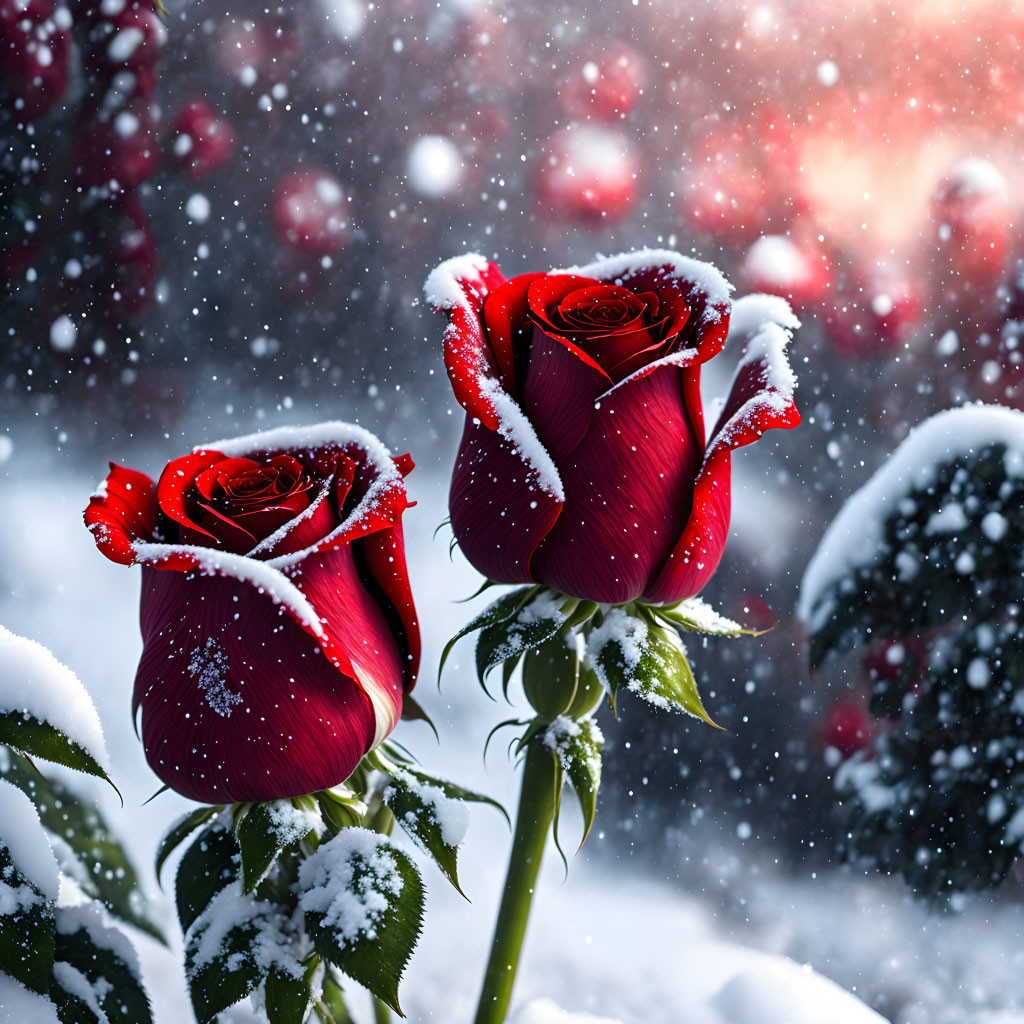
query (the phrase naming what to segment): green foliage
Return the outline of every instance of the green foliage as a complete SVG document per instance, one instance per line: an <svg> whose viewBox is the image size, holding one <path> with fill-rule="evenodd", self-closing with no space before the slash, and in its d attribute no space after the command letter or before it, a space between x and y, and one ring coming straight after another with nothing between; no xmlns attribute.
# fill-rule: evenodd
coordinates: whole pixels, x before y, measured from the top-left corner
<svg viewBox="0 0 1024 1024"><path fill-rule="evenodd" d="M125 959L121 952L124 940L118 932L91 922L86 928L73 913L58 911L58 927L56 945L56 960L70 965L85 978L93 990L97 1001L110 1024L153 1024L149 1000L136 971L136 966Z"/></svg>
<svg viewBox="0 0 1024 1024"><path fill-rule="evenodd" d="M26 712L16 711L0 711L0 743L27 756L59 764L71 769L98 777L114 786L107 774L90 752L49 723L38 719Z"/></svg>
<svg viewBox="0 0 1024 1024"><path fill-rule="evenodd" d="M115 916L149 934L163 943L165 939L143 896L136 871L122 845L98 809L57 778L44 777L25 757L11 754L6 758L0 758L0 776L18 787L33 801L46 832L62 841L54 844L59 867L76 881L85 894L100 901Z"/></svg>
<svg viewBox="0 0 1024 1024"><path fill-rule="evenodd" d="M48 898L27 878L15 866L7 847L0 837L0 880L9 889L13 905L9 913L0 913L0 970L30 990L43 995L50 992L55 952L56 918L54 901Z"/></svg>
<svg viewBox="0 0 1024 1024"><path fill-rule="evenodd" d="M238 848L230 829L219 819L205 828L187 849L179 865L176 878L176 903L182 930L186 932L218 893L229 885L237 875Z"/></svg>
<svg viewBox="0 0 1024 1024"><path fill-rule="evenodd" d="M588 718L577 722L565 718L557 720L548 727L543 736L543 742L551 751L558 764L556 775L555 834L557 838L561 791L564 779L568 779L579 801L583 817L584 830L580 843L581 847L590 832L596 812L597 799L600 786L604 737L597 723Z"/></svg>
<svg viewBox="0 0 1024 1024"><path fill-rule="evenodd" d="M316 798L310 796L284 800L239 805L236 809L234 830L241 858L243 892L251 892L271 868L285 848L300 842L319 824L320 816Z"/></svg>
<svg viewBox="0 0 1024 1024"><path fill-rule="evenodd" d="M329 910L306 909L306 927L317 953L397 1012L402 1013L398 999L398 984L418 940L422 925L425 892L417 868L408 856L381 837L377 850L383 850L383 869L379 855L371 858L357 848L342 847L342 855L331 864L331 872L351 871L351 878L346 890L364 896L373 895L368 905L366 923L353 927L351 922L332 919ZM382 899L385 908L376 912L371 909ZM343 833L328 844L343 842L347 838Z"/></svg>

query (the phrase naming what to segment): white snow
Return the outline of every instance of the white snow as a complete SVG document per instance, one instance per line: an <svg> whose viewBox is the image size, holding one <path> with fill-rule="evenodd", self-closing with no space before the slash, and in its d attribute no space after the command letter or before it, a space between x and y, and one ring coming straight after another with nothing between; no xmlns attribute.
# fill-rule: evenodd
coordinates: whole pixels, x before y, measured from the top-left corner
<svg viewBox="0 0 1024 1024"><path fill-rule="evenodd" d="M930 534L954 533L965 529L969 523L966 513L961 503L954 501L949 501L941 509L930 516L925 526L925 533Z"/></svg>
<svg viewBox="0 0 1024 1024"><path fill-rule="evenodd" d="M1007 519L1000 513L996 511L990 511L983 518L981 522L981 528L985 536L994 543L999 542L1005 535L1009 527Z"/></svg>
<svg viewBox="0 0 1024 1024"><path fill-rule="evenodd" d="M320 5L324 13L326 22L330 30L343 40L350 42L358 38L363 32L367 15L366 4L361 0L320 0Z"/></svg>
<svg viewBox="0 0 1024 1024"><path fill-rule="evenodd" d="M498 433L510 443L516 452L535 473L537 486L560 502L565 500L564 488L555 463L539 439L533 426L512 397L503 389L498 381L480 374L480 393L489 400L498 418Z"/></svg>
<svg viewBox="0 0 1024 1024"><path fill-rule="evenodd" d="M202 193L193 193L186 202L185 207L185 211L188 217L193 221L197 223L203 223L207 221L211 212L211 204L209 199Z"/></svg>
<svg viewBox="0 0 1024 1024"><path fill-rule="evenodd" d="M90 901L79 905L58 907L56 918L57 931L61 934L70 935L80 930L85 930L96 948L108 950L121 960L128 969L137 979L141 979L141 972L137 953L135 948L121 927L110 927L105 920L104 913L96 902Z"/></svg>
<svg viewBox="0 0 1024 1024"><path fill-rule="evenodd" d="M424 285L424 295L427 303L439 310L452 310L460 307L470 309L471 307L460 281L479 281L480 276L486 269L489 262L486 257L472 252L446 260L438 265L428 276Z"/></svg>
<svg viewBox="0 0 1024 1024"><path fill-rule="evenodd" d="M119 64L124 63L130 59L138 47L144 42L145 34L142 29L134 26L130 26L116 31L107 48L107 56L111 62Z"/></svg>
<svg viewBox="0 0 1024 1024"><path fill-rule="evenodd" d="M65 352L70 351L74 347L77 337L77 327L68 315L64 314L58 317L52 322L49 334L51 347L56 351Z"/></svg>
<svg viewBox="0 0 1024 1024"><path fill-rule="evenodd" d="M0 1024L61 1024L53 1004L49 999L28 990L0 971Z"/></svg>
<svg viewBox="0 0 1024 1024"><path fill-rule="evenodd" d="M786 299L780 296L761 293L751 293L738 299L733 303L727 341L731 342L735 339L745 339L757 333L767 323L773 323L789 331L794 331L802 325L799 318L795 315Z"/></svg>
<svg viewBox="0 0 1024 1024"><path fill-rule="evenodd" d="M323 832L324 826L318 803L314 808L298 807L289 800L284 799L274 801L268 804L269 816L277 842L283 846L288 846L312 832L318 836Z"/></svg>
<svg viewBox="0 0 1024 1024"><path fill-rule="evenodd" d="M189 675L194 678L208 706L221 717L230 717L235 707L245 702L242 694L227 689L228 662L226 653L217 640L210 637L203 646L192 650L187 668Z"/></svg>
<svg viewBox="0 0 1024 1024"><path fill-rule="evenodd" d="M427 135L417 140L410 148L407 158L406 171L409 184L413 190L429 198L440 198L451 194L463 179L463 160L458 148L448 137L437 135Z"/></svg>
<svg viewBox="0 0 1024 1024"><path fill-rule="evenodd" d="M16 635L0 624L0 711L23 713L51 725L86 750L106 769L109 762L99 717L88 693L74 672L57 660L49 650L34 640Z"/></svg>
<svg viewBox="0 0 1024 1024"><path fill-rule="evenodd" d="M223 954L225 941L235 927L252 926L253 933L246 943L246 952L232 953L223 959L228 970L241 966L243 957L250 956L260 966L266 968L277 965L295 974L296 962L291 953L293 939L281 928L281 919L274 906L242 891L240 881L235 881L217 893L193 924L189 932L192 949L191 969L194 973Z"/></svg>
<svg viewBox="0 0 1024 1024"><path fill-rule="evenodd" d="M705 325L719 322L720 314L714 305L728 305L733 287L714 265L665 249L639 249L610 256L598 256L592 263L551 271L557 274L573 274L595 278L626 286L630 279L640 273L652 269L662 269L664 276L677 278L696 285L708 297L701 323Z"/></svg>
<svg viewBox="0 0 1024 1024"><path fill-rule="evenodd" d="M991 195L1002 197L1008 194L1008 186L1005 177L990 161L975 157L967 157L955 164L951 170L947 179L947 189L959 196L984 196Z"/></svg>
<svg viewBox="0 0 1024 1024"><path fill-rule="evenodd" d="M790 237L778 235L763 236L753 243L748 251L743 263L744 272L763 286L791 287L802 282L812 271L807 259Z"/></svg>
<svg viewBox="0 0 1024 1024"><path fill-rule="evenodd" d="M571 1013L562 1009L548 998L533 1001L523 1007L510 1019L510 1024L622 1024L608 1017L600 1017L587 1013Z"/></svg>
<svg viewBox="0 0 1024 1024"><path fill-rule="evenodd" d="M827 87L832 87L838 82L840 75L839 69L835 62L831 60L824 60L818 64L816 71L817 77L820 83Z"/></svg>
<svg viewBox="0 0 1024 1024"><path fill-rule="evenodd" d="M59 890L59 877L58 866L34 805L20 789L5 780L0 780L0 844L6 847L15 869L47 899L56 900ZM25 886L15 887L0 879L0 914L12 913L16 904L33 904L38 898Z"/></svg>
<svg viewBox="0 0 1024 1024"><path fill-rule="evenodd" d="M644 620L628 614L624 608L614 607L606 611L602 622L597 628L593 629L587 638L586 663L594 672L602 686L607 690L611 689L610 681L599 659L601 653L608 644L615 644L622 657L626 674L632 675L647 648L648 626Z"/></svg>
<svg viewBox="0 0 1024 1024"><path fill-rule="evenodd" d="M276 604L284 605L296 619L318 637L325 637L322 621L304 595L274 564L227 552L187 545L175 545L138 542L133 546L137 561L142 564L157 566L169 558L186 553L195 560L197 572L203 575L223 575L251 585L267 595Z"/></svg>
<svg viewBox="0 0 1024 1024"><path fill-rule="evenodd" d="M324 925L335 933L341 946L363 939L372 940L376 935L376 928L392 901L402 891L403 881L386 837L362 828L347 828L332 839L320 846L314 855L303 862L299 871L299 884L303 891L300 900L301 910L322 913Z"/></svg>
<svg viewBox="0 0 1024 1024"><path fill-rule="evenodd" d="M469 820L467 808L462 802L451 799L439 788L417 778L406 771L399 769L392 772L393 776L423 801L439 828L442 840L448 846L459 846L463 841L468 830ZM386 792L385 800L389 799Z"/></svg>
<svg viewBox="0 0 1024 1024"><path fill-rule="evenodd" d="M96 993L86 977L69 963L62 961L56 961L53 966L53 978L64 990L81 1000L95 1016L99 1024L109 1024L107 1016L100 1005Z"/></svg>
<svg viewBox="0 0 1024 1024"><path fill-rule="evenodd" d="M739 632L744 628L741 624L723 615L706 602L701 597L692 597L674 606L672 610L676 613L684 617L695 626L697 630L715 634L727 634Z"/></svg>
<svg viewBox="0 0 1024 1024"><path fill-rule="evenodd" d="M739 971L713 998L712 1005L720 1013L723 1024L842 1024L886 1024L884 1018L860 1004L831 981L818 975L809 968L781 958L777 958L754 967Z"/></svg>
<svg viewBox="0 0 1024 1024"><path fill-rule="evenodd" d="M1024 454L1024 413L1004 407L978 404L943 411L916 427L868 482L850 497L826 532L803 577L797 614L816 631L831 614L836 598L828 592L837 581L876 558L882 541L882 527L886 518L896 509L899 501L911 491L927 488L934 480L937 467L955 458L968 455L991 444L1001 444L1007 447L1006 466L1009 475L1020 475Z"/></svg>

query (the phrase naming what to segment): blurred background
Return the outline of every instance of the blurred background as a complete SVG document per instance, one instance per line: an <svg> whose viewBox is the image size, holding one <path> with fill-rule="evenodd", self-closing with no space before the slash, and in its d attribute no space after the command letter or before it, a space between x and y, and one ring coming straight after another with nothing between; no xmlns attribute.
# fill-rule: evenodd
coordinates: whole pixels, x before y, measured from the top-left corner
<svg viewBox="0 0 1024 1024"><path fill-rule="evenodd" d="M0 0L0 613L8 625L53 647L99 697L107 728L124 733L124 765L142 765L127 723L127 691L134 669L133 582L96 555L77 515L110 458L149 472L201 441L285 422L343 418L367 425L393 450L413 452L418 584L433 652L475 606L438 609L475 588L464 562L447 563L444 493L461 421L440 361L442 321L420 299L423 278L442 258L481 251L511 274L589 261L594 254L647 246L672 248L718 264L738 289L787 295L804 321L791 350L804 426L768 437L737 457L732 541L705 598L767 636L690 645L708 709L725 734L630 704L611 723L599 834L585 857L702 893L726 934L810 961L896 1021L963 1024L1020 1006L1024 991L1010 948L1020 940L1018 875L949 919L928 917L903 885L845 865L830 770L865 742L867 661L813 674L795 607L800 578L829 521L914 425L938 410L977 399L1022 407L1024 296L1021 175L1024 170L1024 11L996 2L720 4L658 0L618 4L469 0L304 0L282 4L168 0L166 15L129 0ZM464 658L438 698L428 655L421 701L442 724L446 743L479 748L487 713ZM844 945L828 923L862 906L876 916ZM710 364L707 397L723 392L732 369ZM939 953L955 942L967 950L951 965Z"/></svg>

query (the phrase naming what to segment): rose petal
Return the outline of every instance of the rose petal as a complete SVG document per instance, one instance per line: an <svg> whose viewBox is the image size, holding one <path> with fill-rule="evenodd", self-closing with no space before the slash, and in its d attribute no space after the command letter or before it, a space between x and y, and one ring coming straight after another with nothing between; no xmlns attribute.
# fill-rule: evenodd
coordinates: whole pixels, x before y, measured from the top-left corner
<svg viewBox="0 0 1024 1024"><path fill-rule="evenodd" d="M425 287L426 301L449 316L449 325L444 334L444 361L456 398L469 414L476 417L493 429L497 429L498 417L492 402L482 391L487 380L499 382L501 375L496 358L485 335L482 320L483 305L487 294L506 282L498 266L476 255L452 259L442 264L428 277Z"/></svg>
<svg viewBox="0 0 1024 1024"><path fill-rule="evenodd" d="M111 463L110 471L99 493L91 497L84 515L85 524L92 533L98 548L107 557L120 564L131 565L135 562L133 545L136 540L152 541L158 514L155 483L148 475Z"/></svg>
<svg viewBox="0 0 1024 1024"><path fill-rule="evenodd" d="M355 681L340 672L326 658L315 641L267 597L235 579L211 576L194 578L144 567L142 619L144 650L135 681L135 700L142 710L141 730L148 762L161 780L188 798L208 803L280 799L317 791L343 782L372 744L377 726L372 702Z"/></svg>
<svg viewBox="0 0 1024 1024"><path fill-rule="evenodd" d="M217 463L225 460L225 456L219 452L211 450L202 450L169 462L160 477L157 486L157 496L161 511L180 525L216 541L216 538L201 527L192 519L186 507L186 492L201 472Z"/></svg>
<svg viewBox="0 0 1024 1024"><path fill-rule="evenodd" d="M600 402L584 440L559 464L567 498L560 517L536 551L531 568L537 579L568 595L608 603L623 603L639 597L652 574L658 570L670 552L689 512L693 482L704 448L693 430L684 403L680 371L666 371L646 378Z"/></svg>
<svg viewBox="0 0 1024 1024"><path fill-rule="evenodd" d="M345 652L357 682L369 698L376 714L375 746L391 732L401 715L402 701L409 665L387 617L361 578L358 570L353 545L347 545L315 553L303 559L292 575L292 581L320 616L327 639L326 650L336 646Z"/></svg>
<svg viewBox="0 0 1024 1024"><path fill-rule="evenodd" d="M512 443L484 424L467 418L452 480L449 501L452 530L463 552L476 569L492 580L508 583L534 582L530 568L531 556L558 517L562 502L549 491L540 487L536 474Z"/></svg>
<svg viewBox="0 0 1024 1024"><path fill-rule="evenodd" d="M407 569L402 525L400 521L394 528L381 530L366 537L360 544L370 579L380 588L386 603L377 600L387 615L389 609L395 614L389 617L396 636L405 635L404 653L405 658L404 687L407 694L414 686L418 671L421 653L419 625Z"/></svg>
<svg viewBox="0 0 1024 1024"><path fill-rule="evenodd" d="M735 375L729 397L713 432L695 488L693 506L689 520L667 561L645 594L645 599L654 602L675 602L698 594L714 573L723 553L728 533L731 510L731 454L734 449L755 442L769 428L794 428L801 421L794 399L795 380L784 355L789 333L777 324L768 323L751 341Z"/></svg>
<svg viewBox="0 0 1024 1024"><path fill-rule="evenodd" d="M482 316L488 341L498 367L502 387L513 396L518 395L519 381L518 354L516 343L520 332L528 323L528 306L527 293L530 283L544 274L532 273L515 276L490 292L484 300Z"/></svg>
<svg viewBox="0 0 1024 1024"><path fill-rule="evenodd" d="M576 447L588 430L594 411L594 400L607 389L608 379L604 372L572 354L567 346L547 334L540 327L534 327L530 358L522 395L522 410L532 424L539 439L557 463Z"/></svg>

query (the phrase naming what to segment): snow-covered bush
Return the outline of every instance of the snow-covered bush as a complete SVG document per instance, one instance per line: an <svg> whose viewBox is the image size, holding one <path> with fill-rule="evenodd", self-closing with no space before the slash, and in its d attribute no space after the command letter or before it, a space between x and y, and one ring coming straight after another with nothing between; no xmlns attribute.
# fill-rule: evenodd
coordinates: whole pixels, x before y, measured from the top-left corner
<svg viewBox="0 0 1024 1024"><path fill-rule="evenodd" d="M31 758L38 758L104 778L107 757L97 712L80 681L45 648L0 626L0 1008L4 1020L57 1024L151 1024L152 1017L135 950L119 926L127 922L162 940L161 932L149 915L135 873L122 847L96 809L65 784L44 775Z"/></svg>
<svg viewBox="0 0 1024 1024"><path fill-rule="evenodd" d="M1024 413L997 407L973 406L942 412L915 429L872 480L849 500L826 534L803 580L800 613L810 627L812 663L818 668L832 654L861 653L869 686L871 714L882 722L871 745L842 761L835 782L846 816L849 855L870 859L882 870L900 872L919 893L933 898L998 885L1024 848L1024 758L1018 742L1024 715L1024 640L1021 633L1021 583L1024 570Z"/></svg>

